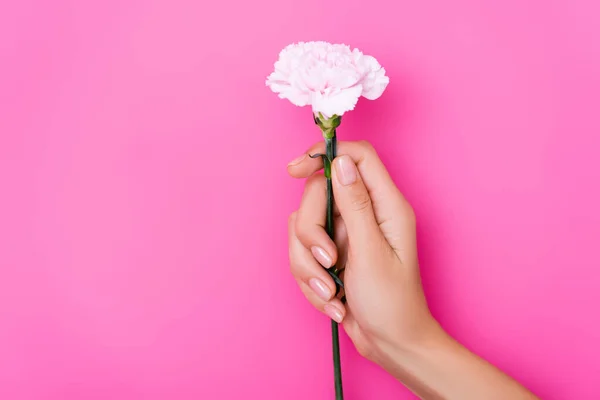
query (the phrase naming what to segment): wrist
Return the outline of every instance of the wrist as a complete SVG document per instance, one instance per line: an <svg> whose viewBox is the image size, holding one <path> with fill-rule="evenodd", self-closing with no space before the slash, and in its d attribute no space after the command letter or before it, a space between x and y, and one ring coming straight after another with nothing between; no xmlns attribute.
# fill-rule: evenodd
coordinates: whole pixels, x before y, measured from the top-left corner
<svg viewBox="0 0 600 400"><path fill-rule="evenodd" d="M438 324L438 328L424 335L421 340L410 343L403 343L390 347L386 364L381 364L386 370L420 398L425 399L445 399L449 398L468 399L515 399L532 400L537 398L518 383L481 358L471 352L448 334Z"/></svg>
<svg viewBox="0 0 600 400"><path fill-rule="evenodd" d="M390 341L380 346L380 365L397 379L410 386L405 380L410 376L414 376L420 367L429 363L435 358L434 354L451 348L457 344L451 336L440 326L438 322L433 319L427 328L420 331L418 336L411 340L400 340Z"/></svg>

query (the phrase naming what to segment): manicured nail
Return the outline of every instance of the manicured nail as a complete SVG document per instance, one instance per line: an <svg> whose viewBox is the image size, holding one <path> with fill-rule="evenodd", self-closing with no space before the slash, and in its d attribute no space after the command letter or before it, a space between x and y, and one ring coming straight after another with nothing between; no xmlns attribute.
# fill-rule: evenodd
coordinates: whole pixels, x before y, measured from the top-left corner
<svg viewBox="0 0 600 400"><path fill-rule="evenodd" d="M320 263L323 267L328 268L332 266L332 258L321 248L317 246L312 246L311 251L316 260Z"/></svg>
<svg viewBox="0 0 600 400"><path fill-rule="evenodd" d="M293 166L298 164L306 158L307 154L305 153L303 154L297 158L288 163L288 166Z"/></svg>
<svg viewBox="0 0 600 400"><path fill-rule="evenodd" d="M331 291L327 285L324 282L317 278L311 278L309 281L309 285L318 296L324 301L328 301L330 300L332 295Z"/></svg>
<svg viewBox="0 0 600 400"><path fill-rule="evenodd" d="M329 304L324 305L324 311L330 318L339 323L341 323L343 318L343 315L341 311L336 308L336 307Z"/></svg>
<svg viewBox="0 0 600 400"><path fill-rule="evenodd" d="M336 167L337 178L340 183L345 186L352 184L356 181L357 177L357 172L356 167L354 163L350 157L345 155L335 159Z"/></svg>

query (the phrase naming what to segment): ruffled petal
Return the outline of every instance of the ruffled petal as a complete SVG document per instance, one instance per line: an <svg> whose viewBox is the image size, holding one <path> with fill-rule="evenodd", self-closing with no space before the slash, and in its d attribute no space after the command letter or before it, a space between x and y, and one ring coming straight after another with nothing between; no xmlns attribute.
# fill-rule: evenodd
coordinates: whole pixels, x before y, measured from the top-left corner
<svg viewBox="0 0 600 400"><path fill-rule="evenodd" d="M352 49L348 46L343 44L333 44L321 42L302 42L286 46L280 53L279 58L274 66L274 72L266 79L266 85L280 97L288 100L298 106L312 105L313 111L329 116L342 114L353 109L361 96L373 100L381 96L389 82L389 78L385 75L385 71L373 56L366 56L357 49Z"/></svg>
<svg viewBox="0 0 600 400"><path fill-rule="evenodd" d="M320 113L327 118L330 118L334 115L342 116L346 112L354 109L363 90L362 85L357 85L352 87L340 90L329 94L313 93L311 99L313 113Z"/></svg>

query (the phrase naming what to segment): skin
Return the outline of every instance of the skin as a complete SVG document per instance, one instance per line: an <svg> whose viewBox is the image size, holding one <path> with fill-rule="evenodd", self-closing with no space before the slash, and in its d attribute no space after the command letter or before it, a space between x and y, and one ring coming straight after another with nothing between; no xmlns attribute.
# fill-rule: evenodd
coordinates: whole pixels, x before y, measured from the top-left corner
<svg viewBox="0 0 600 400"><path fill-rule="evenodd" d="M335 242L328 237L324 228L326 200L325 179L319 172L323 166L321 159L312 159L307 155L325 152L324 143L318 143L288 165L288 173L295 178L308 178L300 207L289 219L289 247L291 271L304 295L318 310L341 323L360 354L382 367L422 399L479 399L496 400L537 398L520 384L486 361L471 352L447 334L430 313L421 285L416 238L416 221L413 209L395 185L373 147L364 142L338 142L338 156L332 164L332 182L336 203ZM343 277L347 301L345 305L335 295L335 284L323 268L334 264L346 267Z"/></svg>

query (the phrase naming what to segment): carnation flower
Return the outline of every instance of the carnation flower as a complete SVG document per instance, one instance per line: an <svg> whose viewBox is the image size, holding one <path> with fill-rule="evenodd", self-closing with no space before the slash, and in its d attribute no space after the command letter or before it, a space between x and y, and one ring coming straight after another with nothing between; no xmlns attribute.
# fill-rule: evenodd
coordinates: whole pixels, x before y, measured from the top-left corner
<svg viewBox="0 0 600 400"><path fill-rule="evenodd" d="M328 119L334 116L340 116L353 109L361 96L373 101L381 96L389 82L389 78L385 74L385 70L374 57L365 55L357 49L351 50L349 46L341 44L333 44L320 41L318 42L303 42L289 45L280 52L278 61L274 65L275 71L269 75L266 81L266 85L281 98L287 99L297 106L304 106L311 105L314 114Z"/></svg>

